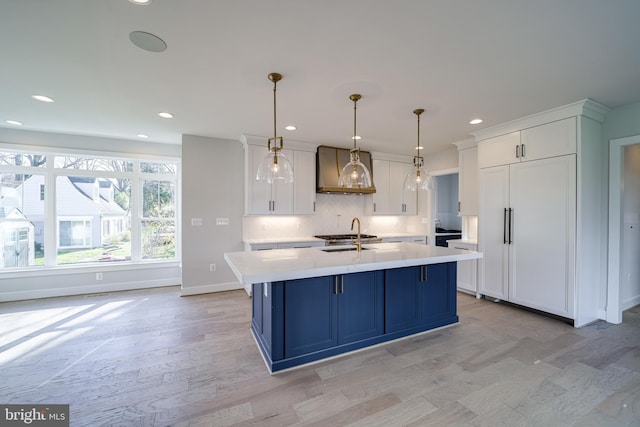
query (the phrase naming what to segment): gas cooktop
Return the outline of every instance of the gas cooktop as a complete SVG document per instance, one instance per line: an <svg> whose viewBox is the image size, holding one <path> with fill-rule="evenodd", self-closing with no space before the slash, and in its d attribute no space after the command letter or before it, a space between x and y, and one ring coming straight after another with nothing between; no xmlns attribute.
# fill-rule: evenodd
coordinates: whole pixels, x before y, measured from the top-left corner
<svg viewBox="0 0 640 427"><path fill-rule="evenodd" d="M345 234L323 235L315 235L314 237L326 240L344 240L355 239L357 238L357 234L353 233L354 234ZM361 239L377 238L378 237L374 235L362 234L360 235Z"/></svg>

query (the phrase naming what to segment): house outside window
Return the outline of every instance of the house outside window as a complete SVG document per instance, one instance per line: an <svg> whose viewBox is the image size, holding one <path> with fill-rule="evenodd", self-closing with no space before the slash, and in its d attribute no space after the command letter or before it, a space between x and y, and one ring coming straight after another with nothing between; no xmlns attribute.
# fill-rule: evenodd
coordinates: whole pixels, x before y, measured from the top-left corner
<svg viewBox="0 0 640 427"><path fill-rule="evenodd" d="M0 248L6 240L6 248L17 246L9 233L23 227L21 235L29 238L20 244L29 248L26 255L21 258L19 268L113 262L127 263L153 261L176 261L177 221L177 185L179 164L175 161L162 161L57 153L8 152L0 148ZM0 270L17 266L13 260L3 264L0 258ZM2 229L7 230L6 237L2 237Z"/></svg>

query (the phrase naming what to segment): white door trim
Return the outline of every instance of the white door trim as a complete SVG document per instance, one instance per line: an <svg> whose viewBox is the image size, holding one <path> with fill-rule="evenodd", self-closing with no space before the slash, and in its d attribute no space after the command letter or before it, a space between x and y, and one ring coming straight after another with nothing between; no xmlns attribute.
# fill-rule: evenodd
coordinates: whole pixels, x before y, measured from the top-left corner
<svg viewBox="0 0 640 427"><path fill-rule="evenodd" d="M622 323L622 293L620 285L621 255L620 247L621 243L621 218L623 181L624 147L640 143L640 135L610 140L609 145L609 191L608 266L606 322L617 324Z"/></svg>

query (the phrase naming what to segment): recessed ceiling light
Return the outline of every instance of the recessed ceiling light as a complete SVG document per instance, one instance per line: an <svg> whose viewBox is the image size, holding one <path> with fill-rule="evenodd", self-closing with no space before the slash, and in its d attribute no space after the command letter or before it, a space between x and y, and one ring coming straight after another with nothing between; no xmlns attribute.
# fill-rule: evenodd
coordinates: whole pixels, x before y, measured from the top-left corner
<svg viewBox="0 0 640 427"><path fill-rule="evenodd" d="M137 137L143 139L148 139L149 137L148 135L144 134L137 134Z"/></svg>
<svg viewBox="0 0 640 427"><path fill-rule="evenodd" d="M151 3L151 0L128 0L132 3L139 5L147 5Z"/></svg>
<svg viewBox="0 0 640 427"><path fill-rule="evenodd" d="M129 35L130 40L133 44L142 49L147 51L154 52L162 52L167 49L167 45L162 39L155 35L147 32L141 31L132 31Z"/></svg>
<svg viewBox="0 0 640 427"><path fill-rule="evenodd" d="M53 99L47 96L41 95L32 95L32 98L42 102L53 103L54 101Z"/></svg>
<svg viewBox="0 0 640 427"><path fill-rule="evenodd" d="M416 146L415 149L417 150L425 148L422 146Z"/></svg>
<svg viewBox="0 0 640 427"><path fill-rule="evenodd" d="M363 139L362 138L361 136L357 135L353 137L352 138L352 139L359 140Z"/></svg>
<svg viewBox="0 0 640 427"><path fill-rule="evenodd" d="M174 117L174 115L168 112L159 112L158 115L159 116L163 118L165 118L169 119Z"/></svg>
<svg viewBox="0 0 640 427"><path fill-rule="evenodd" d="M469 122L469 123L473 125L482 123L484 121L481 119L474 119Z"/></svg>
<svg viewBox="0 0 640 427"><path fill-rule="evenodd" d="M23 124L24 123L14 120L6 120L5 122L8 124L18 126L22 126Z"/></svg>
<svg viewBox="0 0 640 427"><path fill-rule="evenodd" d="M290 125L288 126L286 126L285 129L291 131L298 129L295 127L297 126Z"/></svg>

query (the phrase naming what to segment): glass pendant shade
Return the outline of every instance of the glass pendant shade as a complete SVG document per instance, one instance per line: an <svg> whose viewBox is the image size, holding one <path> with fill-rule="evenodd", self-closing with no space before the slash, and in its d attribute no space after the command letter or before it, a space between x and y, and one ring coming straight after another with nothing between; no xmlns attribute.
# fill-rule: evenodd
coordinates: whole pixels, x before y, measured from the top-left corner
<svg viewBox="0 0 640 427"><path fill-rule="evenodd" d="M353 138L354 144L354 148L350 152L350 160L341 170L338 181L338 186L348 188L368 188L372 187L372 182L370 172L364 164L360 161L359 150L356 146L356 116L357 102L362 96L358 94L351 94L350 98L354 103L354 134Z"/></svg>
<svg viewBox="0 0 640 427"><path fill-rule="evenodd" d="M268 152L259 164L256 176L256 180L261 181L265 181L270 184L275 182L290 183L294 181L293 167L282 151L283 147L283 138L276 136L276 83L282 79L282 75L275 73L270 73L267 78L273 82L273 119L273 123L274 137L268 139Z"/></svg>
<svg viewBox="0 0 640 427"><path fill-rule="evenodd" d="M342 170L339 177L338 184L339 186L349 188L362 188L371 187L372 183L370 173L364 164L360 161L359 154L359 149L351 150L350 157L350 162L345 165Z"/></svg>
<svg viewBox="0 0 640 427"><path fill-rule="evenodd" d="M275 151L272 148L262 160L259 165L256 176L256 180L265 181L270 184L276 182L289 183L293 182L294 178L292 165L283 153L279 150Z"/></svg>
<svg viewBox="0 0 640 427"><path fill-rule="evenodd" d="M433 182L431 177L424 168L424 159L420 155L420 116L424 111L424 109L417 109L412 112L417 115L418 121L417 143L418 155L413 158L414 169L406 175L404 182L403 189L410 191L430 191L433 187Z"/></svg>
<svg viewBox="0 0 640 427"><path fill-rule="evenodd" d="M404 183L404 189L410 191L429 191L433 189L433 184L431 176L421 167L416 167L413 171L408 173L405 178Z"/></svg>

